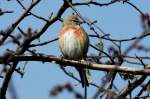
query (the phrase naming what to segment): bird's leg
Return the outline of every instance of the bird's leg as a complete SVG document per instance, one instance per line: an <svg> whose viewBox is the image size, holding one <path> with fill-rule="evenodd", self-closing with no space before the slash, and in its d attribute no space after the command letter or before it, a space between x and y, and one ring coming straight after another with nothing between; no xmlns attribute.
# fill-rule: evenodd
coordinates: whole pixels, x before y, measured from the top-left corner
<svg viewBox="0 0 150 99"><path fill-rule="evenodd" d="M61 62L62 61L65 59L63 55L60 55ZM66 65L62 65L65 67L66 67Z"/></svg>
<svg viewBox="0 0 150 99"><path fill-rule="evenodd" d="M83 58L84 59L82 59L78 62L85 64L86 64L86 68L84 69L88 69L88 66L91 64Z"/></svg>
<svg viewBox="0 0 150 99"><path fill-rule="evenodd" d="M82 59L78 61L81 63L84 63L85 61L86 60Z"/></svg>

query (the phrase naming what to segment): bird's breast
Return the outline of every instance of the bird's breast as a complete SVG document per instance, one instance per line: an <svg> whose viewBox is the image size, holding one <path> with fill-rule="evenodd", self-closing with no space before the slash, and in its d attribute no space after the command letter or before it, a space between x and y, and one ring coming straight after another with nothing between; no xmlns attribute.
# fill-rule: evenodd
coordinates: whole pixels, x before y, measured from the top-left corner
<svg viewBox="0 0 150 99"><path fill-rule="evenodd" d="M62 54L63 52L64 57L68 58L69 59L76 59L74 60L79 59L81 59L83 56L83 51L85 50L84 47L85 46L83 42L82 41L80 35L81 37L81 32L80 34L76 32L78 31L77 30L73 28L71 28L67 30L63 30L60 34L59 39L59 46L61 50Z"/></svg>

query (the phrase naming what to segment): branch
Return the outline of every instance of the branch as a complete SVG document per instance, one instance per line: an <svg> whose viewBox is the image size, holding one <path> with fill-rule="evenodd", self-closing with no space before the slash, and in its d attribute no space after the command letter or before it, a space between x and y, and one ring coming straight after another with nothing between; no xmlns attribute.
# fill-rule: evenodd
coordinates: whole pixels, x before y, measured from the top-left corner
<svg viewBox="0 0 150 99"><path fill-rule="evenodd" d="M137 78L135 78L131 83L130 82L126 88L124 88L124 89L120 95L121 97L125 97L129 94L131 94L131 92L141 84L145 81L144 80L149 76L146 74L141 76ZM144 67L146 70L148 68L144 63L142 59L141 59L137 56L136 55L137 58L141 63ZM150 70L150 69L149 68L149 70Z"/></svg>
<svg viewBox="0 0 150 99"><path fill-rule="evenodd" d="M115 3L119 1L120 0L113 0L107 3L103 3L95 2L92 0L89 1L91 2L78 3L74 3L73 6L77 6L86 5L94 5L102 7L103 6L108 6Z"/></svg>
<svg viewBox="0 0 150 99"><path fill-rule="evenodd" d="M133 4L131 2L125 1L123 2L126 3L130 5L135 9L142 15L144 15L142 11Z"/></svg>
<svg viewBox="0 0 150 99"><path fill-rule="evenodd" d="M146 33L144 34L139 36L131 37L133 38L122 39L118 40L120 39L112 39L111 37L111 39L107 37L103 36L101 38L106 40L118 42L126 42L135 40L140 39L142 39L146 37L150 36L150 33ZM98 37L96 35L94 36L93 34L92 37Z"/></svg>
<svg viewBox="0 0 150 99"><path fill-rule="evenodd" d="M6 34L2 39L1 41L0 39L0 45L4 44L3 43L8 37L15 29L20 22L26 17L32 8L40 2L40 0L36 0L36 2L32 3L29 7L20 17L15 23L10 26L6 32Z"/></svg>
<svg viewBox="0 0 150 99"><path fill-rule="evenodd" d="M147 75L146 74L136 79L129 84L128 85L120 95L120 97L125 97L130 93L131 93L133 89L134 89L138 86L146 79Z"/></svg>
<svg viewBox="0 0 150 99"><path fill-rule="evenodd" d="M61 16L65 11L68 7L69 8L68 2L65 0L63 4L60 8L58 12L56 13L56 17L55 15L51 20L50 17L48 22L47 20L47 22L41 30L31 38L29 39L32 41L40 37L48 28L48 27L58 20L59 20Z"/></svg>
<svg viewBox="0 0 150 99"><path fill-rule="evenodd" d="M68 7L69 7L67 2L64 1L64 3L59 10L54 18L50 19L49 20L40 31L31 37L25 40L22 45L20 45L17 49L17 54L20 55L24 53L29 47L30 43L34 40L38 38L47 30L50 25L57 21ZM0 90L0 98L2 99L6 99L6 93L8 86L9 83L13 73L15 70L19 61L13 61L13 64L11 64L10 68L6 74L5 78L2 84L2 86ZM13 25L13 30L12 28L10 32L8 32L8 35L10 35L14 29L20 22L29 12L40 0L37 0L33 3L32 3L30 7L28 7L30 8L26 10L24 14L26 14L20 18L21 19L17 21L17 24ZM4 36L6 37L3 37L1 42L0 43L2 44L8 36ZM10 56L5 59L7 60L6 64L11 61L9 59L12 57Z"/></svg>
<svg viewBox="0 0 150 99"><path fill-rule="evenodd" d="M0 16L1 16L7 13L14 13L14 11L2 11L0 8Z"/></svg>
<svg viewBox="0 0 150 99"><path fill-rule="evenodd" d="M49 20L46 20L46 19L35 14L31 12L27 13L33 16L46 22ZM25 6L22 4L20 0L16 0L21 7L25 10L26 10Z"/></svg>
<svg viewBox="0 0 150 99"><path fill-rule="evenodd" d="M146 69L138 68L123 66L112 65L102 64L91 63L88 61L81 61L69 60L61 58L51 55L38 55L34 56L28 55L24 56L26 55L13 55L9 60L11 61L9 62L24 61L34 61L47 62L51 62L51 63L64 65L76 67L76 66L80 66L80 68L87 68L95 70L107 71L111 71L115 70L117 72L121 72L134 74L139 75L150 75L150 69ZM0 64L4 64L6 61L4 57L0 57ZM82 66L84 67L81 67Z"/></svg>
<svg viewBox="0 0 150 99"><path fill-rule="evenodd" d="M31 44L30 47L42 46L50 43L58 40L58 36L57 38L55 38L51 40L40 43L36 44Z"/></svg>
<svg viewBox="0 0 150 99"><path fill-rule="evenodd" d="M137 97L141 97L139 96L142 95L143 92L146 91L146 90L150 83L150 79L144 87L143 85L143 87L135 98Z"/></svg>

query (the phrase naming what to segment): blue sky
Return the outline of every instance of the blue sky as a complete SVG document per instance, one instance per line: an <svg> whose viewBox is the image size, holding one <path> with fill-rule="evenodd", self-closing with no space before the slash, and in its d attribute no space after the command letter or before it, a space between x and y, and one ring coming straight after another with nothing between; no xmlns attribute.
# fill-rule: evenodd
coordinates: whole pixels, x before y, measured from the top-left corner
<svg viewBox="0 0 150 99"><path fill-rule="evenodd" d="M25 74L23 78L22 78L16 73L13 74L12 80L18 94L19 99L72 99L75 97L66 91L65 91L56 97L49 97L48 94L50 89L54 86L58 84L64 84L70 81L74 85L78 83L74 80L63 73L59 66L54 64L49 63L33 62L29 62L25 69ZM91 7L84 6L76 7L82 16L88 18L92 20L98 20L97 25L103 29L107 33L111 34L111 37L115 39L122 39L129 38L140 35L142 31L140 23L140 14L133 8L129 4L116 3L109 6L104 7L100 7L90 6ZM0 2L0 7L4 10L11 10L16 11L12 14L5 14L4 16L0 16L0 30L5 29L15 21L22 14L24 10L17 4L16 0L14 0L7 2L4 0ZM43 0L31 11L34 13L47 19L52 12L56 13L62 4L62 0ZM31 16L29 16L23 21L19 24L19 27L26 31L27 28L31 27L35 30L40 30L44 23L44 22L37 19ZM40 41L43 42L57 37L62 24L58 21L49 27L45 34L40 37ZM49 55L53 55L60 56L61 54L58 47L57 41L47 45L34 48L40 53L44 53ZM145 13L150 13L150 0L131 0L132 3L136 5L139 9ZM99 78L103 76L105 72L99 71L92 71L93 80L99 85L100 80ZM8 44L1 47L0 56L4 53L5 49L9 48L14 51L17 47L12 44ZM92 96L95 91L95 88L91 86L88 90L88 99ZM123 87L123 83L119 77L115 82L118 88ZM72 14L73 12L70 8L63 14L62 18ZM114 45L108 41L104 41L104 47L106 51L109 46ZM87 34L94 34L87 25L83 24L84 29L89 33ZM23 3L27 8L30 4L30 0L24 0ZM75 89L80 92L83 93L84 90L79 86L75 86ZM95 44L99 40L90 38L90 43ZM93 53L97 54L98 52L90 48L88 54ZM130 44L124 43L123 50ZM23 66L24 62L20 62L18 66ZM18 30L16 29L12 34L17 34ZM150 39L146 39L143 43L144 44ZM76 72L72 67L71 69L75 74ZM37 40L32 43L38 43L38 40ZM78 1L85 1L83 0L75 0ZM134 51L133 54L137 54ZM145 52L140 54L146 54ZM8 94L9 99L11 99ZM102 35L102 33L99 34ZM148 46L150 45L145 45Z"/></svg>

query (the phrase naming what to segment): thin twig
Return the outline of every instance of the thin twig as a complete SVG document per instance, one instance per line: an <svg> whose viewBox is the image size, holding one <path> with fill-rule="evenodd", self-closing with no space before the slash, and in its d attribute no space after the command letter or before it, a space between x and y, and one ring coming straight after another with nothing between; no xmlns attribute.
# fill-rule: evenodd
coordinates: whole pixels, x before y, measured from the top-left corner
<svg viewBox="0 0 150 99"><path fill-rule="evenodd" d="M44 42L37 44L32 44L28 47L33 47L46 45L50 43L58 40L58 38L54 38L54 39Z"/></svg>

